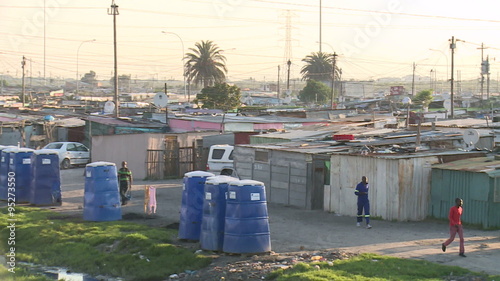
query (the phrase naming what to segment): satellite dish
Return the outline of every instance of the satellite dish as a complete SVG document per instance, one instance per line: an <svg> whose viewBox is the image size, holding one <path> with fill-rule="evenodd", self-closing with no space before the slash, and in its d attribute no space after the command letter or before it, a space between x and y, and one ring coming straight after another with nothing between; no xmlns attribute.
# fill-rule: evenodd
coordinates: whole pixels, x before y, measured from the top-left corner
<svg viewBox="0 0 500 281"><path fill-rule="evenodd" d="M449 99L445 99L443 103L444 108L448 111L451 111L451 100Z"/></svg>
<svg viewBox="0 0 500 281"><path fill-rule="evenodd" d="M164 93L157 93L154 97L153 102L155 105L161 108L163 108L167 106L168 102L168 98L166 94Z"/></svg>
<svg viewBox="0 0 500 281"><path fill-rule="evenodd" d="M104 113L107 114L112 114L114 112L115 108L115 103L111 101L107 101L104 106Z"/></svg>
<svg viewBox="0 0 500 281"><path fill-rule="evenodd" d="M463 136L463 140L467 148L468 147L473 147L479 140L480 136L478 131L474 129L468 129L464 131Z"/></svg>

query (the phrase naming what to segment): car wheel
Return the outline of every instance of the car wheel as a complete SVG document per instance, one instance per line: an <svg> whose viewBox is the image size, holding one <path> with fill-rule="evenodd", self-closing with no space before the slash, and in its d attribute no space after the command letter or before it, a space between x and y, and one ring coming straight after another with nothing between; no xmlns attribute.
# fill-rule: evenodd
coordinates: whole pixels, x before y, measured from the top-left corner
<svg viewBox="0 0 500 281"><path fill-rule="evenodd" d="M69 169L70 167L70 163L69 159L64 159L62 163L61 164L61 168L64 169Z"/></svg>

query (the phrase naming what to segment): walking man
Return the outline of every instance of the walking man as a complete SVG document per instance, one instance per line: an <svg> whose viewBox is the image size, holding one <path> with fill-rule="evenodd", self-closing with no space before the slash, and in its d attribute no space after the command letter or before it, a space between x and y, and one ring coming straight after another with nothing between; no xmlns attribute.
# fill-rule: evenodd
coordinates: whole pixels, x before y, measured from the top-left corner
<svg viewBox="0 0 500 281"><path fill-rule="evenodd" d="M124 161L122 162L122 166L119 170L118 173L119 185L120 189L121 203L122 205L126 205L129 198L127 194L131 187L132 183L132 173L128 167L127 168L127 163L128 162Z"/></svg>
<svg viewBox="0 0 500 281"><path fill-rule="evenodd" d="M369 229L373 227L370 225L370 208L368 196L369 186L366 176L362 176L362 181L356 186L355 193L358 197L357 202L357 226L361 226L361 222L363 221L363 209L364 211L364 216L366 220L366 228L368 228Z"/></svg>
<svg viewBox="0 0 500 281"><path fill-rule="evenodd" d="M461 221L461 216L463 211L462 206L464 201L460 198L456 198L455 201L456 205L450 208L449 214L448 219L449 217L449 226L450 238L443 243L442 244L442 251L445 252L448 245L453 242L455 238L457 233L458 233L460 240L459 252L459 256L466 257L465 255L463 229Z"/></svg>

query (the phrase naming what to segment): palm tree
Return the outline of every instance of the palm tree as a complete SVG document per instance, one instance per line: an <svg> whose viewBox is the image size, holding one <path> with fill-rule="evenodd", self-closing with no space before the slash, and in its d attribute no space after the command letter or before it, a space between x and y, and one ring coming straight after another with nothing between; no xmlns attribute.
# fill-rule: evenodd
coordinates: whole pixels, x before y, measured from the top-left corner
<svg viewBox="0 0 500 281"><path fill-rule="evenodd" d="M216 83L224 83L226 77L227 69L225 64L226 60L225 56L221 54L222 52L216 44L209 40L205 41L195 43L195 48L188 48L193 52L186 53L185 57L188 61L185 63L186 75L188 81L193 81L196 85L203 84L204 89L208 86L212 86Z"/></svg>
<svg viewBox="0 0 500 281"><path fill-rule="evenodd" d="M320 52L313 52L312 54L305 57L302 61L306 63L302 68L300 72L303 80L307 80L328 81L332 79L332 71L333 55L331 54ZM337 79L340 75L339 70L336 66L335 76Z"/></svg>

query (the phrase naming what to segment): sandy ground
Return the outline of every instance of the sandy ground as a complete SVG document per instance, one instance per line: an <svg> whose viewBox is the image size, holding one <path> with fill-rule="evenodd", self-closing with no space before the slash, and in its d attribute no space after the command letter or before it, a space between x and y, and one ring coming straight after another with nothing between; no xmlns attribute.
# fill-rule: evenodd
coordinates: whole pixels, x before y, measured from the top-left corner
<svg viewBox="0 0 500 281"><path fill-rule="evenodd" d="M447 222L395 222L372 220L373 229L367 229L363 227L356 227L355 217L340 216L322 211L308 211L269 203L268 208L270 220L272 250L277 253L334 249L355 253L369 252L405 258L421 259L448 265L460 266L475 271L491 274L500 275L500 230L492 231L485 231L465 228L465 244L467 258L458 257L458 238L450 245L445 254L441 250L441 243L448 238L448 229ZM181 203L182 179L161 181L135 181L133 186L131 202L122 208L122 214L144 214L144 185L154 185L157 189L157 195L158 209L156 214L150 216L148 223L164 226L179 222L179 211ZM52 209L66 213L83 214L84 168L75 168L61 171L63 204Z"/></svg>

